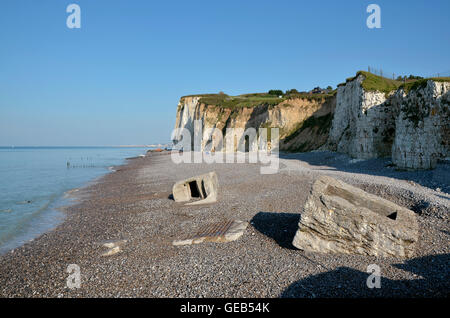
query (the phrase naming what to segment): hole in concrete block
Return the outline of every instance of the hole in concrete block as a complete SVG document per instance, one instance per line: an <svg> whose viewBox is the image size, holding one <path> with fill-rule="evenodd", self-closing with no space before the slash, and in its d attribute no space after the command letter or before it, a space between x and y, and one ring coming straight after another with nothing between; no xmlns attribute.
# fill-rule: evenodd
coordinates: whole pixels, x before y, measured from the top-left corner
<svg viewBox="0 0 450 318"><path fill-rule="evenodd" d="M397 212L393 212L395 213L392 213L386 216L389 218L393 220L396 220L397 214Z"/></svg>
<svg viewBox="0 0 450 318"><path fill-rule="evenodd" d="M193 198L199 198L201 197L199 189L196 181L191 181L193 182L189 182L189 186L192 199Z"/></svg>
<svg viewBox="0 0 450 318"><path fill-rule="evenodd" d="M245 141L244 147L245 147L244 151L247 152L249 152L250 148L250 137L246 135L245 138L244 143Z"/></svg>
<svg viewBox="0 0 450 318"><path fill-rule="evenodd" d="M207 197L207 193L206 192L204 180L202 180L201 185L202 197L205 198Z"/></svg>

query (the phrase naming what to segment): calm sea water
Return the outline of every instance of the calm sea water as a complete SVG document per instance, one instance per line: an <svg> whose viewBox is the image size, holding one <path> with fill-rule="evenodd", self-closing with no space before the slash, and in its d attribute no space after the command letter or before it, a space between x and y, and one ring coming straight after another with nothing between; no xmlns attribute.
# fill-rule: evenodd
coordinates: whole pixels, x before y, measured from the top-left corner
<svg viewBox="0 0 450 318"><path fill-rule="evenodd" d="M91 181L109 172L113 166L122 164L126 158L143 154L148 150L144 148L92 147L0 147L0 254L17 247L59 224L63 220L64 214L55 208L70 203L65 195L68 190L81 187Z"/></svg>

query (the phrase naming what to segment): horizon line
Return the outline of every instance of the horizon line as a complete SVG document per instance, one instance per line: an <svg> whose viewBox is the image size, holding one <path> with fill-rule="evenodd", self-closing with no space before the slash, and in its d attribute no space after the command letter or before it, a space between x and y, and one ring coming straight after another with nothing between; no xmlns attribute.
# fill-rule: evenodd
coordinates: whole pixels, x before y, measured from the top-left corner
<svg viewBox="0 0 450 318"><path fill-rule="evenodd" d="M164 146L170 144L168 143L151 143L153 144L135 145L55 145L51 146L47 145L18 145L20 146L12 145L0 145L0 148L40 148L44 147L49 148L73 147L75 148L78 147L86 148L91 147L118 147L116 148L138 147L145 148L159 146Z"/></svg>

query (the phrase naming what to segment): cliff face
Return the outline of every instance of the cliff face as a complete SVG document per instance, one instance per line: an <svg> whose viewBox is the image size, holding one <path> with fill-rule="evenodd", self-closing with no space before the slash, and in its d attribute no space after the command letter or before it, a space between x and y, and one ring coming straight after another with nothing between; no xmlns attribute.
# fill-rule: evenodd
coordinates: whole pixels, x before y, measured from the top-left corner
<svg viewBox="0 0 450 318"><path fill-rule="evenodd" d="M363 87L364 76L360 75L338 88L336 108L328 143L328 147L332 150L348 154L355 158L364 159L391 156L394 164L399 168L410 169L427 169L435 167L438 158L448 156L449 148L449 94L450 82L427 80L422 81L419 85L404 86L388 93L376 91L366 91Z"/></svg>
<svg viewBox="0 0 450 318"><path fill-rule="evenodd" d="M365 159L380 157L390 155L395 129L395 114L398 113L398 100L396 95L385 96L385 93L379 92L365 91L362 86L363 76L359 75L358 77L342 86L338 87L337 98L337 103L329 138L329 147L333 150L348 154L354 158Z"/></svg>
<svg viewBox="0 0 450 318"><path fill-rule="evenodd" d="M438 159L448 157L450 150L450 82L437 82L429 80L423 86L412 90L407 94L402 90L400 93L404 96L401 101L399 114L396 119L395 125L396 129L395 137L392 149L392 161L399 167L409 169L427 169L435 167Z"/></svg>
<svg viewBox="0 0 450 318"><path fill-rule="evenodd" d="M280 142L280 150L297 151L304 151L316 149L325 143L328 137L328 131L331 125L332 114L335 106L335 97L320 99L295 98L284 100L277 104L272 106L265 104L249 107L230 108L226 107L202 103L200 96L181 97L178 107L175 128L187 128L193 137L195 133L202 132L201 143L201 150L210 149L217 151L236 151L237 143L234 144L234 148L226 147L225 150L206 128L216 128L222 131L226 139L226 129L231 128L240 128L244 130L248 128L279 128ZM176 134L173 139L175 143L181 140L181 134ZM202 126L194 127L194 121L200 121ZM235 139L240 140L243 134L238 132ZM260 145L263 150L265 145Z"/></svg>
<svg viewBox="0 0 450 318"><path fill-rule="evenodd" d="M234 100L226 95L216 95L211 99L202 99L205 95L185 97L181 98L178 107L175 128L186 128L192 136L201 132L201 148L196 150L236 151L238 143L242 141L244 131L248 128L279 128L280 150L289 151L308 151L320 148L348 154L354 158L365 159L381 157L391 157L394 164L400 169L427 169L434 168L439 158L448 157L450 148L450 78L427 79L404 83L387 79L365 72L358 72L357 76L347 80L345 84L339 86L336 94L320 98L314 95L283 98L278 103L278 97L272 97L270 102L250 103L247 107L247 97L259 94L241 95ZM235 136L234 147L225 147L211 135L207 128L218 128L226 138L227 128L240 128L243 130ZM181 134L173 137L175 143L181 140ZM211 101L217 100L223 105L214 105ZM194 121L200 121L199 127L194 127ZM259 144L259 150L268 146Z"/></svg>

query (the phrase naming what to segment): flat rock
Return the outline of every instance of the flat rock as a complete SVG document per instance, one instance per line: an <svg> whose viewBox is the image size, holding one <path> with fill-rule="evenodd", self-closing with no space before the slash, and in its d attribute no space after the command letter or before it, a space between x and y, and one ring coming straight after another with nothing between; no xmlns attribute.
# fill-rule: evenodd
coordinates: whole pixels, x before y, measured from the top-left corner
<svg viewBox="0 0 450 318"><path fill-rule="evenodd" d="M176 240L171 243L175 246L186 245L198 244L204 242L217 242L222 243L234 241L240 238L243 234L249 223L243 221L235 220L233 221L226 221L207 225L201 228L197 233L197 234L189 238L181 240Z"/></svg>
<svg viewBox="0 0 450 318"><path fill-rule="evenodd" d="M301 250L328 253L334 253L357 254L388 257L413 257L415 249L415 244L418 239L418 224L414 212L389 201L327 176L321 176L313 185L311 192L304 207L299 223L299 227L292 244Z"/></svg>

